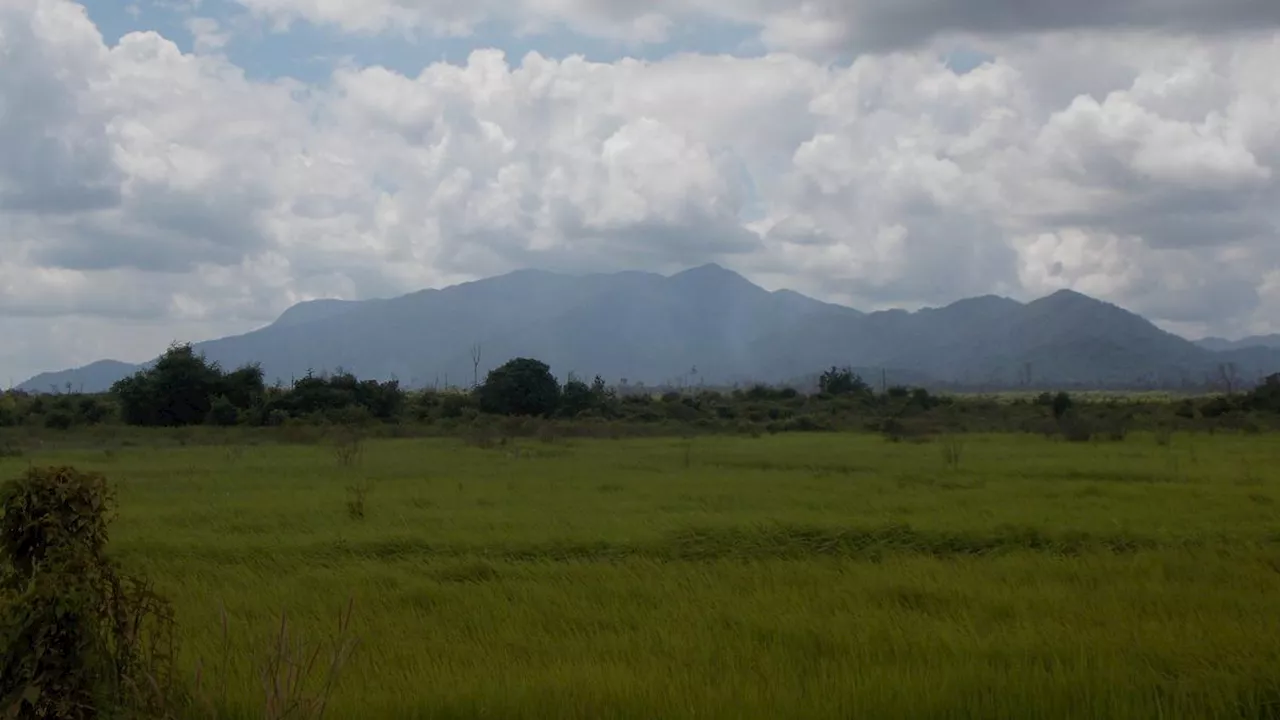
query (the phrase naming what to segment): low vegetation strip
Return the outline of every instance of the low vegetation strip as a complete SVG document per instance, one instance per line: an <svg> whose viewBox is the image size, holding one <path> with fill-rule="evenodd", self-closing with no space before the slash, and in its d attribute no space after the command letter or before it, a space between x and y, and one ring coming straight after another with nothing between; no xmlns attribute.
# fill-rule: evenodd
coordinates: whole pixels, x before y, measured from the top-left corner
<svg viewBox="0 0 1280 720"><path fill-rule="evenodd" d="M489 545L468 545L405 537L356 541L345 540L282 548L265 545L246 545L231 549L206 548L186 551L181 557L192 560L238 564L255 555L264 563L326 562L357 559L390 560L479 558L518 562L586 562L627 560L686 561L795 559L826 557L876 561L911 555L943 558L988 556L1012 553L1035 553L1050 556L1075 556L1090 553L1126 554L1147 550L1182 550L1280 547L1280 534L1261 535L1253 543L1241 543L1238 539L1205 537L1146 537L1130 533L1098 534L1080 531L1053 533L1029 526L996 528L990 531L953 532L915 529L909 525L897 524L871 528L830 528L779 525L762 527L690 528L650 542L623 543L602 541L502 542ZM154 546L130 551L125 557L142 557L154 551Z"/></svg>
<svg viewBox="0 0 1280 720"><path fill-rule="evenodd" d="M1123 396L1045 390L1011 395L940 395L919 387L881 385L875 388L849 367L831 367L797 388L757 384L717 388L687 385L659 390L608 383L598 375L589 383L570 374L561 381L547 364L532 358L514 358L488 372L482 383L477 371L470 388L404 390L397 381L363 380L348 372L297 377L288 385L268 386L258 364L227 371L186 345L173 346L152 366L114 384L110 392L90 394L55 389L52 394L11 391L0 393L0 428L19 429L29 439L59 441L64 431L123 427L285 429L283 436L308 437L315 428L354 427L385 435L454 435L485 445L506 437L578 435L600 437L665 434L822 432L836 430L875 431L900 442L943 432L1024 432L1086 442L1098 438L1121 442L1130 431L1259 431L1280 427L1280 373L1247 387L1228 382L1226 394L1174 397L1136 394ZM13 442L0 436L0 455Z"/></svg>

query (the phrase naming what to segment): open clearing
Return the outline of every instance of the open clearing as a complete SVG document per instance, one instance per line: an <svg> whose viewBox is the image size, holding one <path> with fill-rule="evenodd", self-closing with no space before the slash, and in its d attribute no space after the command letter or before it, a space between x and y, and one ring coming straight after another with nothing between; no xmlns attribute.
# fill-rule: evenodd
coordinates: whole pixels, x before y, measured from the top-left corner
<svg viewBox="0 0 1280 720"><path fill-rule="evenodd" d="M444 439L368 441L349 464L329 445L263 445L58 451L0 460L3 477L12 477L30 462L102 471L117 485L120 504L110 546L130 571L147 573L176 604L186 667L221 656L220 605L231 620L233 716L261 717L261 692L253 668L284 611L310 638L323 639L350 595L361 645L340 679L331 718L649 718L710 717L1255 718L1280 716L1280 448L1273 436L1178 435L1166 446L1139 434L1119 443L1070 443L1013 435L895 444L871 435L816 434L762 437L556 442L481 449ZM363 520L348 516L353 486L366 486Z"/></svg>

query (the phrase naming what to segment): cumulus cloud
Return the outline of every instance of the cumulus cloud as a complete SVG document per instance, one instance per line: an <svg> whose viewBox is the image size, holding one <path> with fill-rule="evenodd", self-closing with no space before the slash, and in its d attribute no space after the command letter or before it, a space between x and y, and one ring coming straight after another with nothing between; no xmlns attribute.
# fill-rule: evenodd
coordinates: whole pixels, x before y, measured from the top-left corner
<svg viewBox="0 0 1280 720"><path fill-rule="evenodd" d="M92 85L101 78L105 51L95 28L86 20L82 7L68 3L43 3L33 6L8 1L0 3L0 114L0 133L5 149L0 155L0 212L64 212L109 206L119 202L118 174L111 160L111 146L104 127L109 114Z"/></svg>
<svg viewBox="0 0 1280 720"><path fill-rule="evenodd" d="M935 304L989 291L1027 298L1067 286L1111 300L1172 326L1235 334L1276 329L1280 162L1280 88L1270 78L1280 58L1280 33L1209 37L1097 34L1000 35L1055 25L1025 18L973 46L994 59L964 73L946 65L935 46L862 55L848 65L825 64L788 52L749 58L684 54L660 60L605 63L478 50L460 64L434 63L411 75L353 61L319 86L251 80L208 40L189 54L156 33L131 33L109 48L80 7L69 0L0 0L0 314L14 331L45 333L6 348L2 361L17 375L112 355L141 360L170 341L248 329L305 298L385 296L528 267L570 270L676 269L715 260L769 283L864 307ZM362 4L371 14L342 19L355 5L279 0L255 6L268 15L334 13L333 23L418 11L408 2ZM760 0L720 13L739 22L797 12L815 22L845 17L818 3L783 6ZM869 18L916 11L922 0L899 7L858 1L847 6ZM570 17L573 2L530 1L528 18ZM624 7L598 3L582 22L623 22ZM722 12L706 4L650 4L651 13ZM1123 12L1096 6L1090 23L1123 25ZM450 6L461 18L487 9L474 2ZM1196 18L1189 0L1178 13Z"/></svg>
<svg viewBox="0 0 1280 720"><path fill-rule="evenodd" d="M996 36L1080 30L1153 31L1199 35L1218 35L1280 27L1280 5L1266 0L1082 0L1066 3L1055 0L1028 0L1012 4L1006 0L688 0L659 0L641 3L626 0L308 0L236 0L256 15L282 28L297 20L333 25L352 32L375 33L387 32L468 35L487 22L504 22L525 33L537 33L564 26L577 33L634 44L668 41L673 28L692 22L729 22L756 28L766 45L779 50L872 52L921 46L936 38L960 35Z"/></svg>

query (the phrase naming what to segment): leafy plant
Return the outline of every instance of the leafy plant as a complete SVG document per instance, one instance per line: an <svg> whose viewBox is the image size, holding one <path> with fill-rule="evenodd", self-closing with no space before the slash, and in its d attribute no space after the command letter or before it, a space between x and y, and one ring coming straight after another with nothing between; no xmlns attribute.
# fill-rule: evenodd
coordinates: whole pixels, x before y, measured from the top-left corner
<svg viewBox="0 0 1280 720"><path fill-rule="evenodd" d="M66 467L34 468L0 488L0 559L4 564L0 580L0 710L5 717L89 719L114 713L134 717L169 717L175 705L173 614L168 603L145 580L123 576L104 554L114 496L103 476Z"/></svg>

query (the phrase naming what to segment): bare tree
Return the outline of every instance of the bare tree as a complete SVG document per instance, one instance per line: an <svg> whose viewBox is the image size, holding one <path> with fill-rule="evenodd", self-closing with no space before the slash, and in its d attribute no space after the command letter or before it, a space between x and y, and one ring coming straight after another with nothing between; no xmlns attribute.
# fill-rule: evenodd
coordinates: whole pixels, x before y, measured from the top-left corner
<svg viewBox="0 0 1280 720"><path fill-rule="evenodd" d="M473 388L479 387L478 376L478 368L481 361L482 353L482 347L478 342L471 347L470 353L473 364Z"/></svg>

